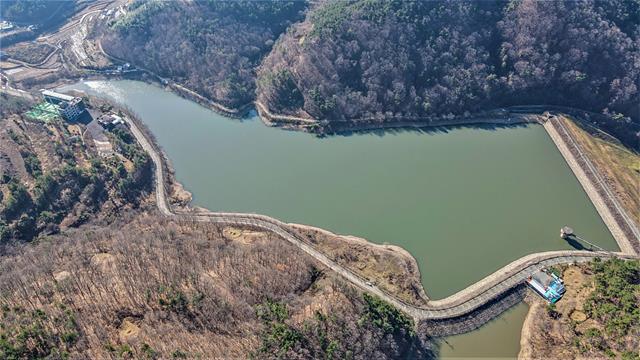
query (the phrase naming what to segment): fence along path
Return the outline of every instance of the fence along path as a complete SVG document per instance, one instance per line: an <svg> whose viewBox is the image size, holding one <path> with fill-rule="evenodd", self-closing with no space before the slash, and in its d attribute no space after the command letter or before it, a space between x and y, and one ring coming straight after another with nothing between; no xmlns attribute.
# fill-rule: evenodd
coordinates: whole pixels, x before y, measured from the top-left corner
<svg viewBox="0 0 640 360"><path fill-rule="evenodd" d="M395 306L418 321L423 320L444 320L463 316L498 298L506 292L522 284L530 274L546 267L564 263L585 262L597 257L605 258L614 257L637 260L637 256L620 253L579 251L554 251L531 254L518 259L474 284L446 298L438 300L428 300L424 306L418 306L407 303L373 284L367 279L331 259L293 232L286 223L264 215L243 213L205 212L173 212L166 194L164 164L161 153L133 120L128 119L131 131L145 151L147 151L155 166L155 177L156 199L159 211L164 215L192 221L254 227L272 232L296 246L351 283L364 291L379 297Z"/></svg>

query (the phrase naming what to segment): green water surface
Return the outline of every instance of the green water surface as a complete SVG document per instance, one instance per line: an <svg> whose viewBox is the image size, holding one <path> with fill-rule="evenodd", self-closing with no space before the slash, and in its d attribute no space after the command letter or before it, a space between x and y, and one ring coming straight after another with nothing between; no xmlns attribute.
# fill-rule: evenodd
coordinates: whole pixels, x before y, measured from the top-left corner
<svg viewBox="0 0 640 360"><path fill-rule="evenodd" d="M132 81L91 81L73 86L91 93L106 95L126 105L139 115L152 131L175 167L177 178L193 195L195 204L214 210L263 213L286 221L313 225L341 233L363 237L373 242L399 245L409 250L418 261L427 294L432 298L442 298L460 290L521 256L534 252L572 248L558 236L561 225L570 225L583 237L608 249L618 249L615 242L577 181L542 127L538 125L496 129L478 128L445 129L426 132L406 131L319 138L309 134L266 127L254 116L244 120L226 118L153 85Z"/></svg>
<svg viewBox="0 0 640 360"><path fill-rule="evenodd" d="M194 196L194 204L214 210L263 213L289 222L309 224L340 233L359 236L374 242L399 245L410 251L419 263L423 284L430 298L443 298L460 290L518 258L533 252L573 248L558 237L560 226L569 225L581 236L607 249L617 249L617 245L558 151L541 126L535 125L505 128L450 128L424 132L394 131L319 138L308 134L265 127L255 115L243 120L229 119L155 86L135 81L88 81L67 87L110 98L131 108L152 131L174 166L177 178ZM448 338L441 348L443 357L515 357L519 349L520 332L527 305L519 306L472 333Z"/></svg>

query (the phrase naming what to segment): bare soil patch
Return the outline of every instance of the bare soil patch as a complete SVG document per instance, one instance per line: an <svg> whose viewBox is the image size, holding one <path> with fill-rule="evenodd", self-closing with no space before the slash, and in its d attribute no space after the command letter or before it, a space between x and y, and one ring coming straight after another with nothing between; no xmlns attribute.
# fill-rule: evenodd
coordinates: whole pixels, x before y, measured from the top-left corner
<svg viewBox="0 0 640 360"><path fill-rule="evenodd" d="M67 279L71 276L71 273L67 271L62 271L54 273L54 278L57 282L61 282Z"/></svg>
<svg viewBox="0 0 640 360"><path fill-rule="evenodd" d="M583 312L579 310L575 310L571 312L570 317L573 320L580 323L581 322L585 322L583 321L587 320L587 315Z"/></svg>
<svg viewBox="0 0 640 360"><path fill-rule="evenodd" d="M120 339L124 342L128 342L133 338L137 337L140 332L140 328L130 319L126 318L122 323L119 334Z"/></svg>
<svg viewBox="0 0 640 360"><path fill-rule="evenodd" d="M115 264L115 259L113 255L106 253L99 253L92 256L90 260L92 266L96 267L102 271L107 271L111 269Z"/></svg>
<svg viewBox="0 0 640 360"><path fill-rule="evenodd" d="M265 233L261 231L257 231L228 226L223 229L223 234L227 239L238 242L242 244L251 244L260 239L265 237Z"/></svg>
<svg viewBox="0 0 640 360"><path fill-rule="evenodd" d="M427 297L422 286L419 269L416 261L410 253L398 246L373 244L361 238L350 236L337 235L325 230L305 225L288 224L304 238L336 262L346 267L402 300L415 305L422 305L426 303Z"/></svg>

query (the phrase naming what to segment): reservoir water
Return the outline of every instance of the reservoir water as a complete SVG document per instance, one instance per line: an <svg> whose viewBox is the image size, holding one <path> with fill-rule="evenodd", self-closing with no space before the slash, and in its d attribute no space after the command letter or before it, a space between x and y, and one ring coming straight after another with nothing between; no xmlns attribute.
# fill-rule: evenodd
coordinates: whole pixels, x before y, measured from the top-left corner
<svg viewBox="0 0 640 360"><path fill-rule="evenodd" d="M67 87L110 98L131 108L152 131L174 166L177 178L194 196L194 204L213 210L263 213L285 221L318 226L338 233L355 235L373 242L399 245L410 251L419 263L423 284L430 298L443 298L458 291L516 259L533 252L572 248L558 236L560 227L570 225L581 236L607 249L618 249L615 242L577 181L542 127L538 125L502 128L451 128L424 132L396 131L321 138L308 134L266 127L255 115L243 120L229 119L153 85L132 81L88 81ZM517 340L522 322L512 321L511 332L517 331ZM515 356L512 350L487 356ZM463 345L466 334L456 340Z"/></svg>

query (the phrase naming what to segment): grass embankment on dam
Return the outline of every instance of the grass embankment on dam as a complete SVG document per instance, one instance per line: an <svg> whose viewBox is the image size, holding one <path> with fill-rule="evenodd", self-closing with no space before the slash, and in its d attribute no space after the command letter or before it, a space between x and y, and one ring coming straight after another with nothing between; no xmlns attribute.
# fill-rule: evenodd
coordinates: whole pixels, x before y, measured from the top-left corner
<svg viewBox="0 0 640 360"><path fill-rule="evenodd" d="M607 183L618 197L622 205L636 223L640 223L640 188L638 184L640 180L640 155L629 150L607 134L580 122L570 121L565 118L565 123L574 138L601 173Z"/></svg>

